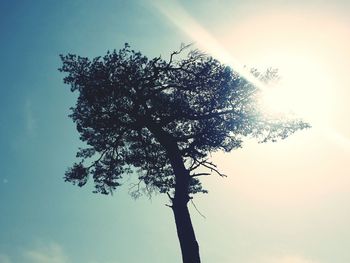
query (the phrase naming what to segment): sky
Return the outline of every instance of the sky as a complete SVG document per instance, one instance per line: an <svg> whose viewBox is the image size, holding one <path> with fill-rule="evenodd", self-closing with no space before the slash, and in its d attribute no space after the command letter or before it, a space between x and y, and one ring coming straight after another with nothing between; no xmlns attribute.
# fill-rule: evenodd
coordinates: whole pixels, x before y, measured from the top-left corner
<svg viewBox="0 0 350 263"><path fill-rule="evenodd" d="M81 1L13 1L5 0L0 2L0 74L1 78L0 131L0 263L113 263L160 262L178 263L181 259L172 211L164 205L168 203L166 196L156 195L150 201L146 196L134 201L128 194L129 178L125 178L124 184L112 197L92 194L92 184L81 189L63 181L64 171L75 161L75 152L81 144L73 123L68 117L70 107L74 105L76 97L62 81L63 75L56 70L60 67L59 54L73 53L91 57L105 54L107 50L120 49L126 41L149 57L161 56L166 57L182 43L191 43L245 75L247 68L279 68L281 79L277 87L266 87L266 103L272 111L292 111L311 123L312 128L298 133L281 142L260 144L248 138L243 148L228 154L214 153L213 159L228 178L208 177L203 181L210 194L195 196L194 203L205 219L189 204L201 253L202 262L241 263L350 263L350 174L349 161L350 147L349 100L350 36L349 3L345 1L235 1L222 0L196 1Z"/></svg>

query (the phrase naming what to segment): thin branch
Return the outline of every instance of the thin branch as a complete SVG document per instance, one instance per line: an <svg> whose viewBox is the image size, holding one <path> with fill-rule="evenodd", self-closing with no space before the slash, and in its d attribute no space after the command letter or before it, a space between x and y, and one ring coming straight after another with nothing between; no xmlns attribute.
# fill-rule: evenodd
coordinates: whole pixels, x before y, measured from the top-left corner
<svg viewBox="0 0 350 263"><path fill-rule="evenodd" d="M196 164L196 160L194 159L193 158L193 163L190 165L189 170L190 171L194 170L200 165Z"/></svg>
<svg viewBox="0 0 350 263"><path fill-rule="evenodd" d="M191 168L190 167L190 171L192 171L200 166L202 166L208 169L212 172L214 172L220 176L222 177L226 177L228 176L222 173L218 170L216 165L213 163L206 160L200 161L195 158L193 158L197 165L196 165ZM204 172L203 176L205 174Z"/></svg>
<svg viewBox="0 0 350 263"><path fill-rule="evenodd" d="M219 171L213 163L207 162L203 162L201 165L209 169L210 169L211 172L215 172L216 173L220 176L222 177L226 177L228 176L224 174Z"/></svg>
<svg viewBox="0 0 350 263"><path fill-rule="evenodd" d="M170 192L168 192L166 193L171 201L175 200L174 199L174 197L170 197L172 196L168 193Z"/></svg>
<svg viewBox="0 0 350 263"><path fill-rule="evenodd" d="M173 206L171 205L166 204L164 205L170 208L173 209Z"/></svg>
<svg viewBox="0 0 350 263"><path fill-rule="evenodd" d="M140 178L138 183L133 183L129 188L128 193L135 199L136 199L141 196L141 191L140 186L142 182L142 181ZM134 188L135 188L137 187L137 188L135 191Z"/></svg>
<svg viewBox="0 0 350 263"><path fill-rule="evenodd" d="M207 218L198 210L198 209L193 201L193 199L191 199L191 202L197 212L205 219Z"/></svg>
<svg viewBox="0 0 350 263"><path fill-rule="evenodd" d="M102 159L109 149L107 148L106 150L102 152L100 157L89 166L85 168L87 169L88 169L88 170L95 165Z"/></svg>
<svg viewBox="0 0 350 263"><path fill-rule="evenodd" d="M199 173L191 175L191 177L195 177L204 176L210 175L210 173Z"/></svg>
<svg viewBox="0 0 350 263"><path fill-rule="evenodd" d="M169 61L167 65L168 68L172 63L173 61L173 58L174 56L179 54L184 50L192 45L193 44L189 44L187 45L181 44L180 49L171 53Z"/></svg>

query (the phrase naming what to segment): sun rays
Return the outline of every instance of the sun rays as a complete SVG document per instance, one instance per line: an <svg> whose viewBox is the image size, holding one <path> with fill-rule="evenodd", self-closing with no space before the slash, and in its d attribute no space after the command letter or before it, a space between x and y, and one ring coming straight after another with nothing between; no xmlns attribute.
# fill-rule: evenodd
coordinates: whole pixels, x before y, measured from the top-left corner
<svg viewBox="0 0 350 263"><path fill-rule="evenodd" d="M264 89L264 85L251 75L250 71L229 53L217 40L188 13L178 2L174 1L167 1L166 3L161 1L152 2L162 15L163 15L177 27L192 39L195 44L202 50L210 54L224 63L231 66L238 73L252 83L262 89Z"/></svg>
<svg viewBox="0 0 350 263"><path fill-rule="evenodd" d="M245 35L249 43L255 43L255 49L261 48L263 54L251 51L251 56L255 56L252 60L252 67L262 66L261 70L269 66L277 67L281 75L280 81L274 85L268 86L261 82L251 75L249 68L239 61L226 46L235 46L235 40L231 43L219 41L176 1L156 1L152 2L156 9L172 23L189 37L198 47L226 64L230 65L235 71L262 90L262 100L265 110L271 114L291 114L305 119L315 128L320 129L325 136L350 149L350 140L332 128L332 111L336 108L334 87L343 84L334 77L334 68L322 56L330 50L322 46L330 41L323 35L317 35L319 41L316 46L311 44L313 36L309 34L312 29L306 27L304 31L301 27L305 21L299 17L297 21L290 20L297 24L287 25L285 29L275 23L284 16L280 14L275 18L259 18L259 20L247 23L247 27L242 29L251 33ZM324 28L327 21L325 17L320 16L315 18L311 25ZM265 27L271 28L270 32L255 32L255 26L266 22ZM294 37L293 41L280 41L281 36L287 38L289 34ZM343 29L335 24L336 34L343 34ZM275 40L272 31L277 29L278 36ZM260 43L253 37L256 35L261 36Z"/></svg>

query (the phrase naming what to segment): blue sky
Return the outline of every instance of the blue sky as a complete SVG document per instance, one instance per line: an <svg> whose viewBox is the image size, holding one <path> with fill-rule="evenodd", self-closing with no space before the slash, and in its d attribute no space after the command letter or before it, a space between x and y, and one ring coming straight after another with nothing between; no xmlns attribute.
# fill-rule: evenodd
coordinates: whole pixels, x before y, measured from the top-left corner
<svg viewBox="0 0 350 263"><path fill-rule="evenodd" d="M163 221L166 226L170 225L169 212L145 200L136 203L126 194L127 188L112 198L92 194L91 189L79 189L63 182L64 171L74 159L75 151L79 144L78 137L73 124L68 117L70 106L74 105L74 97L62 82L62 75L56 70L60 65L59 54L65 54L69 52L92 56L103 53L108 49L120 48L127 41L150 52L161 52L157 45L165 49L170 47L169 37L162 34L152 41L158 33L167 32L169 26L162 26L147 7L139 3L107 1L102 4L98 1L49 1L21 2L7 1L1 3L1 73L3 81L1 85L1 156L3 167L1 174L0 197L1 217L0 255L5 255L13 262L42 262L38 259L29 259L26 251L37 250L43 253L57 253L50 250L50 246L60 246L71 262L137 262L149 251L158 251L147 241L150 236L162 240L163 231L151 231ZM163 220L152 218L152 214L159 213L160 209ZM179 251L172 252L172 246L159 242L168 248L170 255ZM134 250L134 246L139 247L137 254ZM141 209L131 209L136 206ZM171 47L177 47L177 43Z"/></svg>
<svg viewBox="0 0 350 263"><path fill-rule="evenodd" d="M349 22L344 14L350 9L346 2L336 1L332 4L321 1L310 1L307 5L297 1L287 4L282 1L170 1L166 4L160 1L4 1L0 5L0 69L1 75L0 146L1 168L0 177L0 263L69 263L180 262L180 254L173 218L165 197L156 195L151 201L145 197L135 201L128 194L128 182L111 197L93 194L91 185L81 189L64 182L62 178L67 167L73 163L76 149L80 144L74 125L68 117L70 106L74 105L75 97L62 82L63 75L56 69L60 67L59 54L73 53L91 57L104 54L108 50L121 48L126 41L149 56L166 55L179 47L181 42L195 42L197 46L215 55L229 54L243 64L281 67L288 79L288 67L273 56L275 50L292 64L294 58L284 56L293 52L315 50L320 52L313 56L326 63L330 78L323 80L339 84L324 96L332 106L326 105L321 94L309 112L303 103L298 107L318 124L320 112L327 117L327 126L300 133L278 144L259 145L249 141L246 147L229 155L215 154L214 158L229 178L225 180L216 177L206 180L210 194L196 198L197 207L207 216L205 220L191 207L193 218L204 262L277 263L350 263L350 229L348 224L350 217L349 145L350 127L346 118L350 112L347 103L350 93L346 82L348 50L342 47L349 45ZM316 72L311 82L322 91L315 77L323 74ZM295 46L289 45L288 34L294 37ZM328 68L330 63L337 69L336 74ZM280 23L284 29L273 26ZM302 47L293 51L294 46ZM313 35L318 30L323 33ZM278 37L287 38L285 42Z"/></svg>

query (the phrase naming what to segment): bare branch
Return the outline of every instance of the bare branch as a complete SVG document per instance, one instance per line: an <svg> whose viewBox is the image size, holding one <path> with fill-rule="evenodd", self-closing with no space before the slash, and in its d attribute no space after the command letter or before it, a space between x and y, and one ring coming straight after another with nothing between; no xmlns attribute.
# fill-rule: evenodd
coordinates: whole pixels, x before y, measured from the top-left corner
<svg viewBox="0 0 350 263"><path fill-rule="evenodd" d="M181 43L180 49L171 53L169 61L167 65L168 68L172 63L173 62L173 58L174 56L179 54L184 50L191 46L193 44L186 44L188 45L182 44Z"/></svg>
<svg viewBox="0 0 350 263"><path fill-rule="evenodd" d="M197 209L197 208L194 202L193 203L193 199L191 199L191 202L197 212L205 219L207 218Z"/></svg>
<svg viewBox="0 0 350 263"><path fill-rule="evenodd" d="M138 183L133 183L129 188L128 193L135 199L136 199L142 195L141 192L141 188L140 190L141 186L142 180L141 181L140 178ZM133 189L136 188L135 190Z"/></svg>
<svg viewBox="0 0 350 263"><path fill-rule="evenodd" d="M196 169L201 166L210 170L210 172L214 172L220 176L222 177L226 177L228 176L222 173L218 170L216 165L213 163L206 160L200 161L194 158L194 163L198 163L197 164L192 166L192 168L190 168L190 171L192 171ZM202 173L200 174L203 175L208 175L210 174ZM193 178L193 175L192 176Z"/></svg>
<svg viewBox="0 0 350 263"><path fill-rule="evenodd" d="M194 158L193 161L189 168L189 171L192 171L196 169L199 165L200 164L196 164L196 160Z"/></svg>
<svg viewBox="0 0 350 263"><path fill-rule="evenodd" d="M169 193L168 191L167 193L166 193L171 201L175 200L174 199L174 197L172 197Z"/></svg>
<svg viewBox="0 0 350 263"><path fill-rule="evenodd" d="M191 175L191 177L195 177L204 176L210 175L210 173L199 173Z"/></svg>

